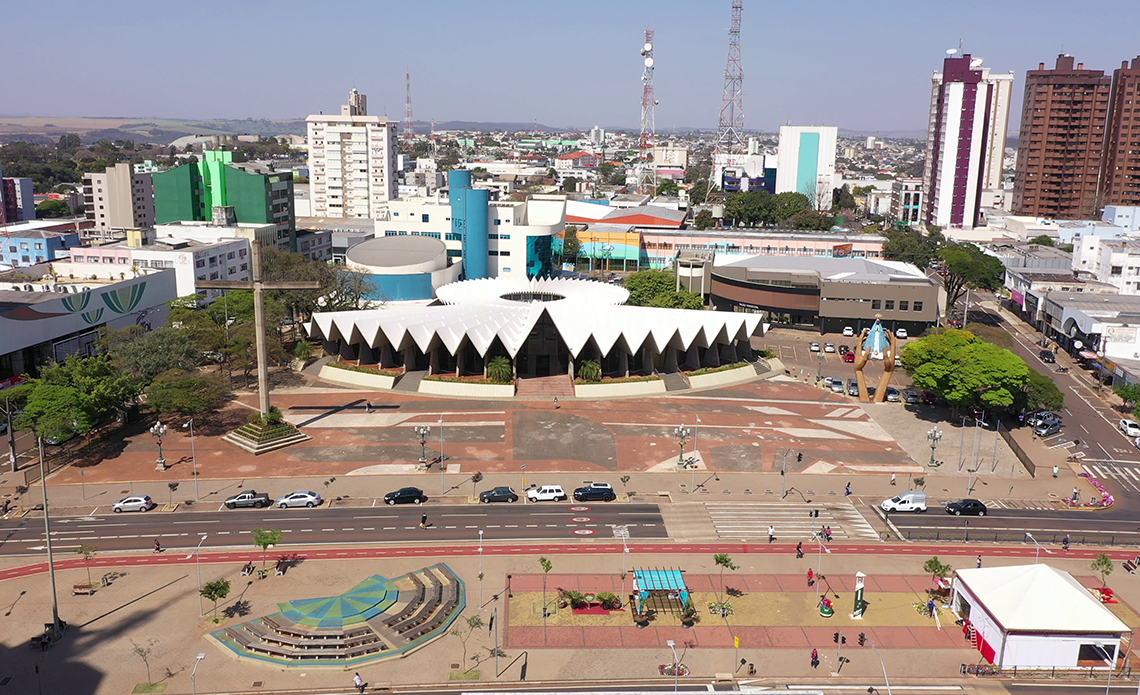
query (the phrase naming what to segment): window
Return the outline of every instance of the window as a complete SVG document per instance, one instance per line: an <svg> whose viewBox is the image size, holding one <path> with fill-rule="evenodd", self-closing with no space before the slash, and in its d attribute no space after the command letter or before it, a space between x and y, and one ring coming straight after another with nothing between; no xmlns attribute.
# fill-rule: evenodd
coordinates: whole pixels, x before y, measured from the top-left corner
<svg viewBox="0 0 1140 695"><path fill-rule="evenodd" d="M232 261L235 257L235 252L230 251L227 255L227 259Z"/></svg>
<svg viewBox="0 0 1140 695"><path fill-rule="evenodd" d="M493 225L496 226L500 226L501 222L498 218L493 221Z"/></svg>
<svg viewBox="0 0 1140 695"><path fill-rule="evenodd" d="M109 264L113 264L115 261L113 257L102 257L102 262L105 263Z"/></svg>
<svg viewBox="0 0 1140 695"><path fill-rule="evenodd" d="M498 239L504 240L508 240L510 239L510 235L508 234L500 234Z"/></svg>
<svg viewBox="0 0 1140 695"><path fill-rule="evenodd" d="M511 252L503 250L505 251L499 251L499 256L510 256L510 253Z"/></svg>
<svg viewBox="0 0 1140 695"><path fill-rule="evenodd" d="M205 267L206 262L205 259L200 258L195 261L195 267L197 268L201 268Z"/></svg>
<svg viewBox="0 0 1140 695"><path fill-rule="evenodd" d="M504 267L500 269L503 272L511 272L511 269L508 267Z"/></svg>
<svg viewBox="0 0 1140 695"><path fill-rule="evenodd" d="M34 245L35 250L43 250L43 243L41 242L36 242Z"/></svg>
<svg viewBox="0 0 1140 695"><path fill-rule="evenodd" d="M923 301L913 301L913 310L916 312L921 312L923 308Z"/></svg>
<svg viewBox="0 0 1140 695"><path fill-rule="evenodd" d="M872 301L872 310L879 310L882 308L881 305L881 300L875 299L873 300Z"/></svg>
<svg viewBox="0 0 1140 695"><path fill-rule="evenodd" d="M425 213L421 215L421 219L422 223L429 223L429 214Z"/></svg>
<svg viewBox="0 0 1140 695"><path fill-rule="evenodd" d="M89 257L88 258L88 262L91 263L99 263L99 257L95 256L91 256Z"/></svg>
<svg viewBox="0 0 1140 695"><path fill-rule="evenodd" d="M894 310L894 304L895 304L894 300L885 300L885 310Z"/></svg>
<svg viewBox="0 0 1140 695"><path fill-rule="evenodd" d="M909 301L901 300L899 302L899 311L907 311L909 307Z"/></svg>
<svg viewBox="0 0 1140 695"><path fill-rule="evenodd" d="M129 263L129 259L125 257L118 257L117 262L120 264L125 265Z"/></svg>

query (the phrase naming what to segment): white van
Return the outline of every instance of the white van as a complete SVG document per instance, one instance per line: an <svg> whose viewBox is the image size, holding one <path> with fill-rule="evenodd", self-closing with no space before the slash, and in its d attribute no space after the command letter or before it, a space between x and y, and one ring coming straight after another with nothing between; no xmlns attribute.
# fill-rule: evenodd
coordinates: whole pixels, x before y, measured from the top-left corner
<svg viewBox="0 0 1140 695"><path fill-rule="evenodd" d="M884 500L880 505L883 510L887 512L925 512L927 509L927 497L925 492L919 491L908 491L888 500Z"/></svg>

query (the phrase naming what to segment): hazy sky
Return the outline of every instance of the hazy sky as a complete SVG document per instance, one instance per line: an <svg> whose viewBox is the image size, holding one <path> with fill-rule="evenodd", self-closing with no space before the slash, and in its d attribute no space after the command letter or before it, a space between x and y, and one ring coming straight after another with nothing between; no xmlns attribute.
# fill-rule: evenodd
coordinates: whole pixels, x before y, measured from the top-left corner
<svg viewBox="0 0 1140 695"><path fill-rule="evenodd" d="M203 118L290 118L338 110L353 85L369 97L369 112L403 119L406 66L411 68L415 119L530 122L559 126L638 126L642 62L638 53L646 26L656 31L656 120L659 133L673 127L716 127L723 81L731 0L571 0L563 2L524 0L364 0L142 2L134 0L56 0L49 7L30 2L8 3L4 11L4 80L16 88L0 90L0 114L19 115ZM1016 73L1010 131L1016 133L1025 71L1066 51L1090 67L1109 71L1140 53L1140 0L912 0L814 1L745 0L742 32L746 128L771 130L783 123L836 125L853 130L924 130L931 74L958 41L994 71Z"/></svg>

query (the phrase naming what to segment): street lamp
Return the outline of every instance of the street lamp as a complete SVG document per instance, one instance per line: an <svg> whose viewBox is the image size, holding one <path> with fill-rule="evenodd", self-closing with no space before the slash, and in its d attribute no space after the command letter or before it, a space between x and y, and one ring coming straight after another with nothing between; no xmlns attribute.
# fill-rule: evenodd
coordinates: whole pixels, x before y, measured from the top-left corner
<svg viewBox="0 0 1140 695"><path fill-rule="evenodd" d="M203 534L198 545L192 554L188 555L184 558L188 560L192 557L195 559L198 579L198 589L200 605L200 617L204 614L204 610L200 569L200 560L199 562L200 549L205 540L208 538L208 534Z"/></svg>
<svg viewBox="0 0 1140 695"><path fill-rule="evenodd" d="M440 434L440 455L439 457L440 463L439 467L441 476L441 491L440 496L443 497L445 493L445 467L444 463L445 459L444 450L444 440L443 415L441 414L438 422Z"/></svg>
<svg viewBox="0 0 1140 695"><path fill-rule="evenodd" d="M879 659L881 664L884 675L884 679L887 690L887 695L891 695L891 689L884 661L872 642L868 641L868 643L872 648L874 652Z"/></svg>
<svg viewBox="0 0 1140 695"><path fill-rule="evenodd" d="M822 366L824 359L824 355L821 350L818 354L817 385L822 379Z"/></svg>
<svg viewBox="0 0 1140 695"><path fill-rule="evenodd" d="M196 457L195 436L194 429L194 418L181 426L184 428L189 428L191 438L192 448L193 473L195 485L195 500L196 502L200 500L199 492L198 471L197 472Z"/></svg>
<svg viewBox="0 0 1140 695"><path fill-rule="evenodd" d="M1047 554L1053 554L1053 551L1040 545L1032 535L1029 531L1024 534L1028 538L1033 542L1036 547L1035 556L1035 564L1039 563L1038 562L1040 550L1044 550Z"/></svg>
<svg viewBox="0 0 1140 695"><path fill-rule="evenodd" d="M426 466L427 461L426 456L426 441L431 429L429 425L416 425L413 430L418 438L419 436L421 447L421 456L419 462L421 465Z"/></svg>
<svg viewBox="0 0 1140 695"><path fill-rule="evenodd" d="M821 579L822 565L822 555L825 551L829 555L832 551L824 545L819 533L813 534L813 539L818 543L818 554L816 578L817 590L817 604L821 597L822 587Z"/></svg>
<svg viewBox="0 0 1140 695"><path fill-rule="evenodd" d="M930 444L931 450L931 456L929 464L930 468L935 466L935 454L937 446L943 435L942 431L935 427L927 432L927 439L932 443Z"/></svg>
<svg viewBox="0 0 1140 695"><path fill-rule="evenodd" d="M158 446L158 458L156 462L156 470L162 471L166 470L166 461L163 455L162 446L162 439L168 431L168 427L157 421L148 432L157 438Z"/></svg>
<svg viewBox="0 0 1140 695"><path fill-rule="evenodd" d="M202 660L206 657L206 653L199 653L196 657L195 664L191 674L192 686L192 691L194 695L196 695L196 671L198 666Z"/></svg>
<svg viewBox="0 0 1140 695"><path fill-rule="evenodd" d="M483 575L483 538L484 532L483 528L478 530L479 542L479 546L478 550L479 556L479 572L478 576L479 580L479 605L482 606L482 597Z"/></svg>
<svg viewBox="0 0 1140 695"><path fill-rule="evenodd" d="M671 649L673 656L674 684L674 691L678 692L678 684L680 665L675 649L675 642L672 640L667 640L666 644Z"/></svg>
<svg viewBox="0 0 1140 695"><path fill-rule="evenodd" d="M683 425L679 425L673 432L673 435L679 440L679 450L678 466L684 466L683 456L684 446L691 432L688 428Z"/></svg>

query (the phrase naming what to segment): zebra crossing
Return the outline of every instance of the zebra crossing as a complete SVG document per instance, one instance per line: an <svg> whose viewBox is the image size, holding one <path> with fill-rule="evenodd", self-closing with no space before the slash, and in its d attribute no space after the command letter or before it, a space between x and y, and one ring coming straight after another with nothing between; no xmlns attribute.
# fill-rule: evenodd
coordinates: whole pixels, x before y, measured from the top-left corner
<svg viewBox="0 0 1140 695"><path fill-rule="evenodd" d="M767 540L768 527L773 525L778 539L783 541L796 540L806 540L826 526L831 526L832 538L846 540L879 540L879 534L850 502L813 504L772 502L707 502L704 506L711 519L718 537L723 539L744 540ZM811 514L813 510L819 510L818 518Z"/></svg>
<svg viewBox="0 0 1140 695"><path fill-rule="evenodd" d="M1127 491L1140 492L1140 469L1133 465L1123 465L1119 462L1099 461L1092 461L1088 462L1082 462L1081 466L1090 476L1103 482L1111 480L1119 484Z"/></svg>

